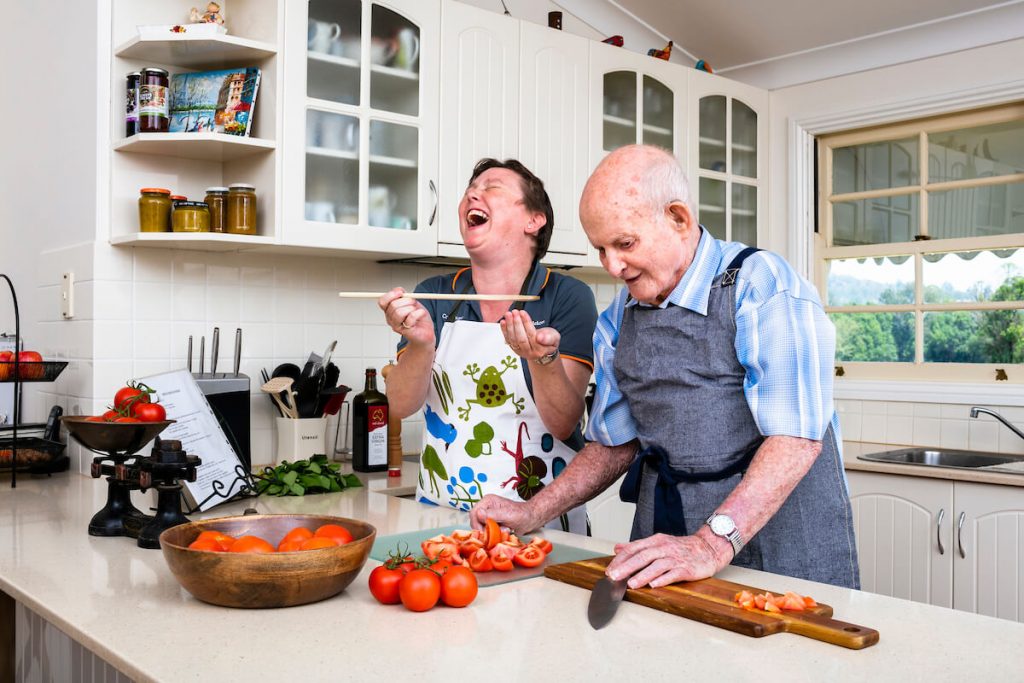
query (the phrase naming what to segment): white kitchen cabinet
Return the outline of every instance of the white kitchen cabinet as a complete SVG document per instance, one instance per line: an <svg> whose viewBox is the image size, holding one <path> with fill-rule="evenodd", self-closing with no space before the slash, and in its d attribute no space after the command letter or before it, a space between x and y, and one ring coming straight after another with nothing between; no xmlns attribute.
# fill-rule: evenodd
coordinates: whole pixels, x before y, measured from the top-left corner
<svg viewBox="0 0 1024 683"><path fill-rule="evenodd" d="M1024 488L864 472L847 472L854 517L863 590L1024 622L1024 586L1020 583L1024 572Z"/></svg>
<svg viewBox="0 0 1024 683"><path fill-rule="evenodd" d="M479 159L487 157L502 159L517 156L519 143L519 63L520 21L504 15L455 2L446 2L443 8L441 28L444 77L441 87L441 114L440 145L444 151L440 168L438 253L442 255L466 257L459 226L457 209L474 166Z"/></svg>
<svg viewBox="0 0 1024 683"><path fill-rule="evenodd" d="M438 88L440 19L440 0L313 0L286 3L284 146L282 245L339 249L375 256L424 256L436 254Z"/></svg>
<svg viewBox="0 0 1024 683"><path fill-rule="evenodd" d="M755 246L766 225L768 184L766 176L768 165L767 153L768 95L767 91L692 68L689 72L689 118L687 174L691 182L692 202L698 213L698 219L714 237Z"/></svg>

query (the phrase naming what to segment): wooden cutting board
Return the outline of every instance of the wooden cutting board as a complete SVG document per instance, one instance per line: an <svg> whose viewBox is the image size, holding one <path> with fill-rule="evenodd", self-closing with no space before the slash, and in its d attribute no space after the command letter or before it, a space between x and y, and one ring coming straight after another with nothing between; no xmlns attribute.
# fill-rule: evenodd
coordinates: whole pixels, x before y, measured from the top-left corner
<svg viewBox="0 0 1024 683"><path fill-rule="evenodd" d="M659 588L627 589L625 600L753 637L761 637L781 632L792 633L853 649L866 648L878 642L879 634L876 630L833 619L833 611L830 606L822 604L803 612L785 611L779 614L747 610L740 607L733 600L737 592L744 590L757 594L767 590L713 578L692 582L682 582ZM591 590L598 580L604 576L605 569L613 557L608 556L548 566L543 573L549 578Z"/></svg>

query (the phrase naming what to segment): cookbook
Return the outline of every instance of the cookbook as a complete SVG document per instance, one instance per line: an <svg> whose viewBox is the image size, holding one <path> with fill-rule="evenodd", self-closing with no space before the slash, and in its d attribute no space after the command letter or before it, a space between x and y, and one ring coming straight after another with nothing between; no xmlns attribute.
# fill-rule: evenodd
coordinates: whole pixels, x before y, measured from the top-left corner
<svg viewBox="0 0 1024 683"><path fill-rule="evenodd" d="M249 135L261 73L259 68L249 67L214 71L173 74L170 84L170 132L211 132L231 134L245 137Z"/></svg>

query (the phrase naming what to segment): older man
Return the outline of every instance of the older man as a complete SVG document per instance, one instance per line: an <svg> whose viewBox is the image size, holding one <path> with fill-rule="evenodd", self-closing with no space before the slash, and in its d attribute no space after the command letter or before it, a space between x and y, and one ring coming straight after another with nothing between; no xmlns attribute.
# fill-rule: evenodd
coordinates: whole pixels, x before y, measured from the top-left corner
<svg viewBox="0 0 1024 683"><path fill-rule="evenodd" d="M606 572L614 579L629 577L630 588L705 578L731 564L849 587L860 587L851 514L839 450L839 425L832 403L833 330L812 287L778 255L715 239L693 218L683 171L671 155L655 147L629 146L609 154L587 182L581 201L581 222L605 269L627 286L600 318L595 336L595 366L598 391L587 432L588 444L558 478L527 502L518 504L488 496L472 510L475 526L490 516L520 531L534 529L563 510L587 501L628 471L620 496L637 504L631 543L616 546L616 556Z"/></svg>

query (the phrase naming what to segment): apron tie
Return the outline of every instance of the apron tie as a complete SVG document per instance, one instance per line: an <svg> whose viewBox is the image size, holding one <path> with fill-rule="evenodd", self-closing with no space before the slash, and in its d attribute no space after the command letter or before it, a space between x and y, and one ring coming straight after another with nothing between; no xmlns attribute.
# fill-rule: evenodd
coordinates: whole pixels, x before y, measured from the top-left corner
<svg viewBox="0 0 1024 683"><path fill-rule="evenodd" d="M688 535L682 499L678 489L678 483L692 483L718 481L746 471L760 444L760 442L734 463L716 472L702 473L688 473L672 468L668 454L662 447L653 445L646 448L635 458L628 471L620 488L620 497L622 501L636 504L639 499L643 470L646 465L657 473L657 481L655 486L653 532L679 536Z"/></svg>

